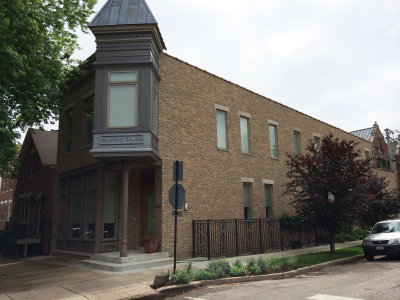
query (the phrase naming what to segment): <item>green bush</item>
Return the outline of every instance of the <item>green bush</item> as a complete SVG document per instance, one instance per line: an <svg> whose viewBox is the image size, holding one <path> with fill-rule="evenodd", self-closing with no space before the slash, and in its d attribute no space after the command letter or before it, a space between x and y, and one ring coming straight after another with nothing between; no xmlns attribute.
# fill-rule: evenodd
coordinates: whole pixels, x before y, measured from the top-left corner
<svg viewBox="0 0 400 300"><path fill-rule="evenodd" d="M269 270L268 268L266 259L264 259L261 257L259 257L257 261L257 264L261 271L261 272L265 273L270 271Z"/></svg>
<svg viewBox="0 0 400 300"><path fill-rule="evenodd" d="M292 269L296 266L297 260L297 258L295 257L283 257L281 260L281 266L283 270L287 270Z"/></svg>
<svg viewBox="0 0 400 300"><path fill-rule="evenodd" d="M237 259L233 267L231 267L230 271L230 275L235 277L239 276L243 276L247 275L248 271L246 267L242 263L239 259Z"/></svg>
<svg viewBox="0 0 400 300"><path fill-rule="evenodd" d="M209 271L203 269L199 269L194 272L194 279L198 281L203 280L210 280L217 279L217 278L216 274Z"/></svg>
<svg viewBox="0 0 400 300"><path fill-rule="evenodd" d="M281 264L280 259L273 258L269 258L265 260L266 269L271 271L275 271L279 269L281 266Z"/></svg>
<svg viewBox="0 0 400 300"><path fill-rule="evenodd" d="M258 275L261 274L261 269L258 265L257 261L253 258L247 262L247 267L250 273L254 275Z"/></svg>
<svg viewBox="0 0 400 300"><path fill-rule="evenodd" d="M191 277L187 270L175 270L177 271L173 274L172 275L172 280L174 284L186 284L190 282Z"/></svg>
<svg viewBox="0 0 400 300"><path fill-rule="evenodd" d="M218 260L220 261L213 261L208 264L208 271L216 275L216 278L220 278L225 277L225 275L229 274L230 269L231 269L229 264L228 262L223 260Z"/></svg>

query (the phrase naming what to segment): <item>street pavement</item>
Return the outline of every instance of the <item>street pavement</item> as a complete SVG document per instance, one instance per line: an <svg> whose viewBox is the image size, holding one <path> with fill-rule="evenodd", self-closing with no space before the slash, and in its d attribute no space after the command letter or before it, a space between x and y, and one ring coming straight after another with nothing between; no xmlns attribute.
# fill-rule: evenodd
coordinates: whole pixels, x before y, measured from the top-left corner
<svg viewBox="0 0 400 300"><path fill-rule="evenodd" d="M155 275L161 271L172 270L172 266L168 266L123 273L114 273L94 270L86 268L80 265L78 260L48 256L14 259L0 258L0 300L7 299L103 299L128 299L157 294L150 286L154 279ZM244 262L253 257L279 257L318 252L329 250L328 245L286 251L239 257ZM205 268L208 264L207 259L192 259L193 268ZM337 249L361 244L361 241L355 241L335 245ZM190 260L177 262L178 268L183 268ZM228 259L232 263L238 258L234 257Z"/></svg>
<svg viewBox="0 0 400 300"><path fill-rule="evenodd" d="M173 297L166 299L175 300L184 300L188 299L207 300L243 300L241 299L291 300L396 300L400 299L400 258L393 258L379 257L374 261L359 260L350 264L330 266L317 271L313 271L295 276L291 278L272 281L257 281L246 283L204 287Z"/></svg>

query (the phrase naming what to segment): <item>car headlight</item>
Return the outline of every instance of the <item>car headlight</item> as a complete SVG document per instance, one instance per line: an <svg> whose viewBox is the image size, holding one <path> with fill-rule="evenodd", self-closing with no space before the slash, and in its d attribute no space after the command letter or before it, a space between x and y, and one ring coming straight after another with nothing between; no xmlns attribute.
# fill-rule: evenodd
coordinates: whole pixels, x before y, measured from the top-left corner
<svg viewBox="0 0 400 300"><path fill-rule="evenodd" d="M372 245L372 243L369 238L365 238L367 239L364 239L362 244L364 245L362 246L368 246Z"/></svg>
<svg viewBox="0 0 400 300"><path fill-rule="evenodd" d="M393 240L389 240L388 244L396 245L400 244L400 239L391 239Z"/></svg>

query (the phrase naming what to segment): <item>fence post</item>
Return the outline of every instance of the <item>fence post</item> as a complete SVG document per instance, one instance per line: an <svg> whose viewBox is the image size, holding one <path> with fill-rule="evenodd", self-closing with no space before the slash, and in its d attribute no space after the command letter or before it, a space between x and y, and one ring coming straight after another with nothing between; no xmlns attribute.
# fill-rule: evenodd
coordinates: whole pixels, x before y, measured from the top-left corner
<svg viewBox="0 0 400 300"><path fill-rule="evenodd" d="M263 219L259 218L259 231L260 247L260 253L263 253L263 245L262 230L262 220Z"/></svg>
<svg viewBox="0 0 400 300"><path fill-rule="evenodd" d="M235 240L236 252L236 256L240 255L239 254L238 239L238 221L239 220L235 219Z"/></svg>
<svg viewBox="0 0 400 300"><path fill-rule="evenodd" d="M192 248L193 246L192 251L192 257L194 258L196 253L195 246L196 242L195 244L195 220L192 220Z"/></svg>
<svg viewBox="0 0 400 300"><path fill-rule="evenodd" d="M281 248L283 252L284 250L283 236L282 225L282 221L283 220L279 219L280 234L281 240Z"/></svg>
<svg viewBox="0 0 400 300"><path fill-rule="evenodd" d="M208 260L210 260L211 256L210 241L210 221L208 218L207 223L207 244Z"/></svg>

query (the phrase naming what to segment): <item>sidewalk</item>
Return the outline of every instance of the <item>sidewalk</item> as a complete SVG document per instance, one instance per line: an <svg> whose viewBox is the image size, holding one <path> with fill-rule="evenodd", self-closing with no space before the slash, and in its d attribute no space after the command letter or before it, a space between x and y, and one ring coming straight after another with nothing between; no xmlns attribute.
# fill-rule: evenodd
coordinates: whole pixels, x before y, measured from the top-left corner
<svg viewBox="0 0 400 300"><path fill-rule="evenodd" d="M96 271L80 266L78 260L67 259L52 257L40 257L12 260L0 257L0 300L7 299L72 299L129 299L149 295L157 294L150 286L154 280L154 276L161 271L165 271L169 268L163 267L127 273L113 273ZM243 262L253 257L280 257L311 253L329 250L329 245L280 252L268 253L239 257ZM205 268L208 264L207 259L194 259L193 268ZM348 242L335 244L337 249L361 244L361 241ZM189 260L177 262L178 268L187 264ZM230 264L235 261L237 257L229 258ZM169 267L171 271L173 266Z"/></svg>

